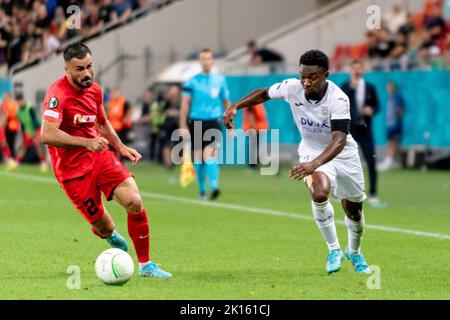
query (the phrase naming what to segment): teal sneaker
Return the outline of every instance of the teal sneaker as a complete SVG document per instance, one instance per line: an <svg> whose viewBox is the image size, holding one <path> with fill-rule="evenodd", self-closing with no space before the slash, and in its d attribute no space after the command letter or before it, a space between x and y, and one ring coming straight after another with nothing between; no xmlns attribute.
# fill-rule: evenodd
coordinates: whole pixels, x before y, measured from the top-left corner
<svg viewBox="0 0 450 320"><path fill-rule="evenodd" d="M112 235L108 238L106 238L106 241L110 244L112 248L117 248L127 252L128 250L128 245L126 241L118 232L114 231Z"/></svg>
<svg viewBox="0 0 450 320"><path fill-rule="evenodd" d="M331 273L339 271L341 269L341 265L343 257L342 251L340 249L336 249L331 251L330 251L327 257L327 262L326 269L328 273Z"/></svg>
<svg viewBox="0 0 450 320"><path fill-rule="evenodd" d="M142 277L166 278L168 278L172 277L172 274L163 270L158 267L158 265L152 262L150 262L146 264L139 270L139 275Z"/></svg>
<svg viewBox="0 0 450 320"><path fill-rule="evenodd" d="M371 273L371 271L368 265L365 260L365 258L362 253L354 254L349 253L348 248L347 249L345 255L346 258L351 261L352 264L356 273Z"/></svg>

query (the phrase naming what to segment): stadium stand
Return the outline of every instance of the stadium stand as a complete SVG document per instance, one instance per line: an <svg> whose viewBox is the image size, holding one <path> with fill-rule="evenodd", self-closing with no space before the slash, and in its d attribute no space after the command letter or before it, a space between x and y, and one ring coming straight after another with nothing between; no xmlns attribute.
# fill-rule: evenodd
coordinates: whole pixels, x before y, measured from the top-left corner
<svg viewBox="0 0 450 320"><path fill-rule="evenodd" d="M174 0L84 0L80 1L74 0L23 0L19 1L1 0L0 5L0 76L6 77L11 70L16 71L24 67L46 58L51 54L64 48L64 44L79 41L83 41L119 26L148 13L157 7L169 4ZM77 24L84 28L76 28Z"/></svg>
<svg viewBox="0 0 450 320"><path fill-rule="evenodd" d="M448 2L444 4L443 0L429 0L425 2L423 10L416 12L409 12L399 4L394 4L390 10L384 13L381 28L367 31L366 38L363 42L350 44L340 44L336 46L332 60L335 71L343 71L350 61L354 59L364 59L373 70L408 70L417 69L438 70L450 65L450 25L449 21L450 15L450 8Z"/></svg>

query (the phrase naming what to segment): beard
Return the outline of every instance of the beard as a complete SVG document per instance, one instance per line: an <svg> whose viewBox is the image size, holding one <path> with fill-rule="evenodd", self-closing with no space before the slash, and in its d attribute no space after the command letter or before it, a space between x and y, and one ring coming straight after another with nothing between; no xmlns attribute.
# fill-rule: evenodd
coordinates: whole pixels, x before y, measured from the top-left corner
<svg viewBox="0 0 450 320"><path fill-rule="evenodd" d="M72 81L79 87L83 89L89 88L92 84L93 82L92 77L93 79L93 75L90 77L86 77L79 81L73 77L72 76Z"/></svg>

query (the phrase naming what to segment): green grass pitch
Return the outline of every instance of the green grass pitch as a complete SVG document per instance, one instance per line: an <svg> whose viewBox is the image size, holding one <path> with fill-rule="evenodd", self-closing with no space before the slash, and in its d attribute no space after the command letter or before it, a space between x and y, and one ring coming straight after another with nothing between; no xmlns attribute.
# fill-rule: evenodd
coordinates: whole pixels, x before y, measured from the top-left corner
<svg viewBox="0 0 450 320"><path fill-rule="evenodd" d="M447 271L450 261L450 172L395 171L381 174L379 179L380 197L390 205L384 209L374 209L366 205L365 210L367 228L363 240L363 251L369 264L380 266L380 289L369 289L366 284L370 275L355 274L349 261L344 260L342 270L332 276L325 273L326 246L311 216L310 200L304 184L291 181L288 177L288 168L283 168L281 176L261 176L242 168L224 168L221 172L222 195L216 204L197 202L197 188L195 183L184 189L177 184L178 170L169 171L146 163L132 168L143 196L150 222L152 259L175 276L171 279L165 280L133 278L123 287L106 286L95 277L94 262L100 252L108 248L108 244L92 235L89 226L68 200L51 173L41 175L36 167L23 166L15 173L0 172L1 215L0 238L2 257L0 261L0 299L358 299L450 299L450 278ZM108 202L107 207L115 220L117 229L131 244L126 225L126 214L117 204ZM347 233L343 222L343 211L339 203L334 202L340 246L346 247ZM80 268L81 289L68 289L66 284L71 275L66 269L73 264ZM130 254L135 258L133 247Z"/></svg>

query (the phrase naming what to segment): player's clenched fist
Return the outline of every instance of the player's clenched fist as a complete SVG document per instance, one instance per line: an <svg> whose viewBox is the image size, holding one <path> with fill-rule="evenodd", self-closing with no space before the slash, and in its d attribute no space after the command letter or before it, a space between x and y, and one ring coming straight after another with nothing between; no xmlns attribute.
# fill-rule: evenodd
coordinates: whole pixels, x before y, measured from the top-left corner
<svg viewBox="0 0 450 320"><path fill-rule="evenodd" d="M122 156L132 161L132 165L135 165L142 157L142 156L139 152L134 149L124 145L120 147L119 151Z"/></svg>
<svg viewBox="0 0 450 320"><path fill-rule="evenodd" d="M98 152L102 151L109 143L108 140L102 137L96 137L98 138L87 139L86 148L91 151Z"/></svg>
<svg viewBox="0 0 450 320"><path fill-rule="evenodd" d="M226 110L223 116L224 125L225 125L227 129L234 129L234 125L233 121L237 111L236 107L233 105Z"/></svg>

